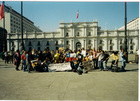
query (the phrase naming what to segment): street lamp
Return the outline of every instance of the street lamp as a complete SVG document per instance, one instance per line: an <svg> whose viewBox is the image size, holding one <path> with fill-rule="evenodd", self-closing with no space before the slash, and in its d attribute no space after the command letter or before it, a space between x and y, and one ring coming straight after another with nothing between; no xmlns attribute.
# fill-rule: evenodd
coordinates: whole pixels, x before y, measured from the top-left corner
<svg viewBox="0 0 140 101"><path fill-rule="evenodd" d="M22 35L22 40L21 45L22 49L20 50L24 50L24 46L23 37L23 1L21 1L21 35L22 33L21 37Z"/></svg>

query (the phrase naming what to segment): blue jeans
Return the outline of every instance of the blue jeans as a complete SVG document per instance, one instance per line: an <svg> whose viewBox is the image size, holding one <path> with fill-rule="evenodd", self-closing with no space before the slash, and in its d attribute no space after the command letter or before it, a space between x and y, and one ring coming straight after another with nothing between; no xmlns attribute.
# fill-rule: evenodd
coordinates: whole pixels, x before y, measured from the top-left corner
<svg viewBox="0 0 140 101"><path fill-rule="evenodd" d="M126 65L126 60L124 58L121 62L122 69L124 69Z"/></svg>
<svg viewBox="0 0 140 101"><path fill-rule="evenodd" d="M27 64L27 69L29 74L30 72L30 68L31 64Z"/></svg>
<svg viewBox="0 0 140 101"><path fill-rule="evenodd" d="M25 72L26 66L26 60L23 60L23 69Z"/></svg>
<svg viewBox="0 0 140 101"><path fill-rule="evenodd" d="M103 61L103 64L104 70L107 70L107 66L105 65L107 65L107 61Z"/></svg>
<svg viewBox="0 0 140 101"><path fill-rule="evenodd" d="M103 69L103 65L102 61L98 61L99 65L99 69L103 70L101 69Z"/></svg>

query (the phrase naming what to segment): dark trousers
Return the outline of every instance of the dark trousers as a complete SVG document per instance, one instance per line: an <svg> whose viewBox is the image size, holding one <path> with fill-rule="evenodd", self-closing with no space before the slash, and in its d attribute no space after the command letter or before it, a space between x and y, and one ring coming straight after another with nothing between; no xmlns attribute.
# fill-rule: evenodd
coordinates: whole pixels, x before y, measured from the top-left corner
<svg viewBox="0 0 140 101"><path fill-rule="evenodd" d="M16 64L16 70L18 70L20 63L20 61L17 61Z"/></svg>
<svg viewBox="0 0 140 101"><path fill-rule="evenodd" d="M98 68L98 60L97 59L93 59L94 69Z"/></svg>
<svg viewBox="0 0 140 101"><path fill-rule="evenodd" d="M112 70L112 67L115 62L115 60L112 60L111 67ZM116 66L118 64L118 60L117 59Z"/></svg>
<svg viewBox="0 0 140 101"><path fill-rule="evenodd" d="M13 64L13 56L10 56L10 64L12 62Z"/></svg>
<svg viewBox="0 0 140 101"><path fill-rule="evenodd" d="M5 57L5 63L6 65L6 61L8 65L8 57L9 56Z"/></svg>

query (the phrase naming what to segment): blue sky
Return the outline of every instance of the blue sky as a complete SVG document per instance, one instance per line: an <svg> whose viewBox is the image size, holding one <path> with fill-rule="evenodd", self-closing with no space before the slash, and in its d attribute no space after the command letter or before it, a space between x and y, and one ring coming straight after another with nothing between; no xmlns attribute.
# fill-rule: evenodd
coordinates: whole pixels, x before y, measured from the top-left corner
<svg viewBox="0 0 140 101"><path fill-rule="evenodd" d="M71 22L71 20L74 22L83 22L86 20L88 22L90 22L96 19L98 20L98 26L99 26L104 30L106 25L106 28L109 30L113 30L116 28L114 27L119 28L124 25L124 2L91 2L93 1L87 2L57 2L37 1L24 1L23 4L23 15L32 21L33 21L35 26L39 26L41 30L45 31L46 32L52 31L56 31L59 26L60 21L67 22ZM137 17L139 17L139 2L128 2L127 5L127 22ZM7 4L10 6L15 10L20 13L21 7L21 2L19 1L6 1L5 4L6 6ZM76 17L77 11L79 8L79 17L77 20Z"/></svg>

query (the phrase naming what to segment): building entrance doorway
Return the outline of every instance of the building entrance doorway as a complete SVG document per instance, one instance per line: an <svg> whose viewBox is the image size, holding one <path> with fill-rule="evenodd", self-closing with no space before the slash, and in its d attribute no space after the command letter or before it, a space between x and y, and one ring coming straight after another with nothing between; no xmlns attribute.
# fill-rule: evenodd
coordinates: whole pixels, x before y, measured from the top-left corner
<svg viewBox="0 0 140 101"><path fill-rule="evenodd" d="M76 49L77 51L81 49L81 44L82 43L78 42L76 44Z"/></svg>

